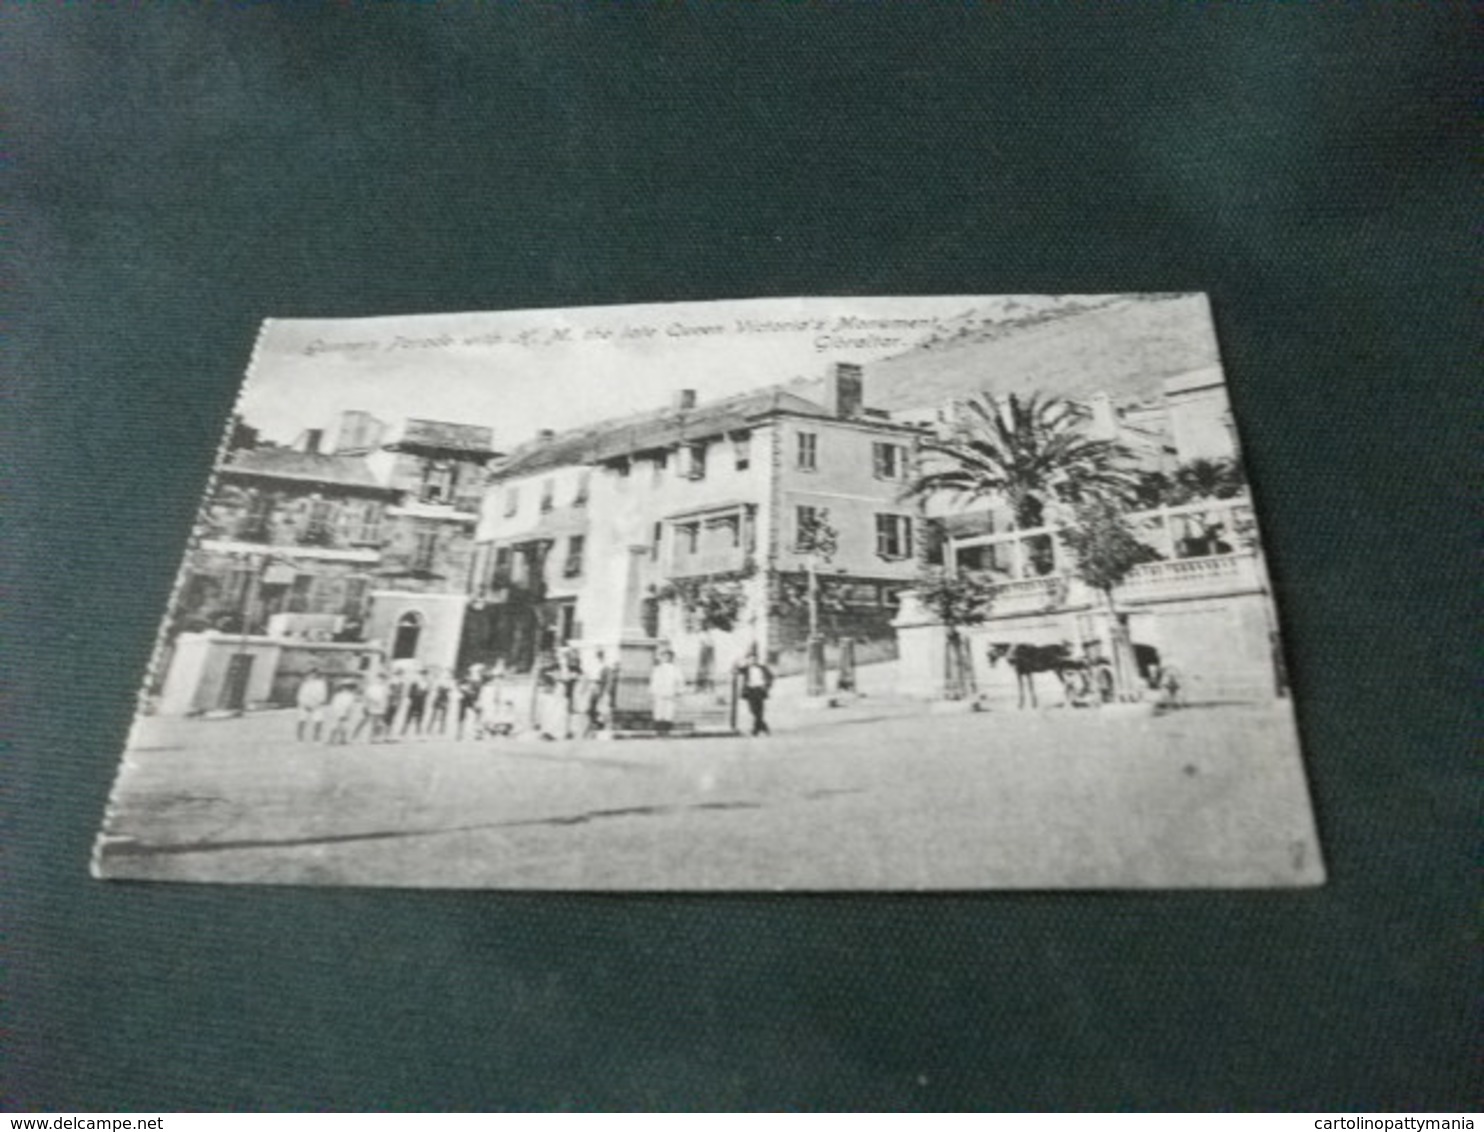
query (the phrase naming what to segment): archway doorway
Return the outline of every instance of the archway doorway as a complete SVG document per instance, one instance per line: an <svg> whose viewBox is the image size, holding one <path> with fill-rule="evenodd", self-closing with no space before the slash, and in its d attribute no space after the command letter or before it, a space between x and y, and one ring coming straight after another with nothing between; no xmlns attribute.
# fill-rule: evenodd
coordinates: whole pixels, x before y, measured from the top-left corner
<svg viewBox="0 0 1484 1132"><path fill-rule="evenodd" d="M416 612L408 611L398 618L393 641L392 660L411 659L416 657L418 644L422 626L422 616Z"/></svg>

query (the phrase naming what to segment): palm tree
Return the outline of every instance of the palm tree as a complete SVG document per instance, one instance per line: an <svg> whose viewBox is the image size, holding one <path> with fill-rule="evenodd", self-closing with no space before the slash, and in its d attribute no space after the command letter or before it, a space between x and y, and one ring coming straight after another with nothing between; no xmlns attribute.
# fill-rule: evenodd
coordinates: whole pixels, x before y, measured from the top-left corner
<svg viewBox="0 0 1484 1132"><path fill-rule="evenodd" d="M1115 441L1088 437L1089 410L1074 401L1034 394L1024 398L1011 394L1001 398L982 392L962 403L955 422L945 435L924 440L922 470L908 489L917 498L942 495L964 502L1001 497L1009 506L1018 529L1043 526L1047 504L1074 504L1095 498L1127 496L1137 484L1137 477L1131 466L1131 452Z"/></svg>

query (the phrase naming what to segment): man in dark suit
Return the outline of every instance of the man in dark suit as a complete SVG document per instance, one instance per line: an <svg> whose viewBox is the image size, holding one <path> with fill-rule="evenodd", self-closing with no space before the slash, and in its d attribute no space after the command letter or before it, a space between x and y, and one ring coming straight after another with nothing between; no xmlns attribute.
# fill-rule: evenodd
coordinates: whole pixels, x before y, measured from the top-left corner
<svg viewBox="0 0 1484 1132"><path fill-rule="evenodd" d="M774 679L772 669L758 657L756 651L750 651L740 667L741 692L752 716L753 724L751 734L755 736L771 734L765 718L766 705Z"/></svg>

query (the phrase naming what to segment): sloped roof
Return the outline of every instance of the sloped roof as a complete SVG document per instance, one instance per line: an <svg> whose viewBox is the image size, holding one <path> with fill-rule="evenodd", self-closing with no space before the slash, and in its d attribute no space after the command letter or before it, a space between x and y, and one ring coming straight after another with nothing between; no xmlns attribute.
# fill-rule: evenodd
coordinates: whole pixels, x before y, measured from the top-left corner
<svg viewBox="0 0 1484 1132"><path fill-rule="evenodd" d="M488 455L493 453L493 431L490 427L461 423L409 418L389 436L384 446L390 449L429 448L468 453L472 455Z"/></svg>
<svg viewBox="0 0 1484 1132"><path fill-rule="evenodd" d="M221 470L223 474L239 474L381 492L390 490L378 483L362 457L306 452L277 446L234 450L229 452Z"/></svg>
<svg viewBox="0 0 1484 1132"><path fill-rule="evenodd" d="M759 418L777 413L826 419L831 416L822 404L801 394L819 388L819 382L792 386L773 386L680 410L670 407L621 418L612 418L517 447L496 469L497 476L529 475L555 467L596 463L746 429Z"/></svg>

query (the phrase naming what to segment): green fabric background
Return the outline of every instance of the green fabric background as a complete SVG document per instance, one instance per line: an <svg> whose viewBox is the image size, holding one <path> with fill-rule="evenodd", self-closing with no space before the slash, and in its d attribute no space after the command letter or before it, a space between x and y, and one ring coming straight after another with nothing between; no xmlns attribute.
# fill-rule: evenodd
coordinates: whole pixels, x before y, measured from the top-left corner
<svg viewBox="0 0 1484 1132"><path fill-rule="evenodd" d="M768 4L67 6L17 3L1 11L14 274L3 447L6 512L6 1104L54 1111L276 1108L1459 1108L1476 1102L1477 917L1473 558L1477 342L1471 89L1477 26L1467 4ZM796 294L1083 292L1209 290L1274 562L1332 883L1296 893L651 897L236 889L95 883L85 869L143 667L259 319Z"/></svg>

